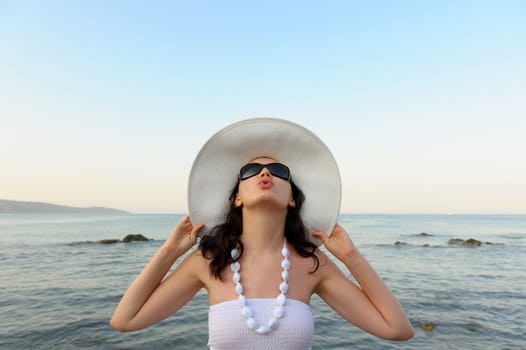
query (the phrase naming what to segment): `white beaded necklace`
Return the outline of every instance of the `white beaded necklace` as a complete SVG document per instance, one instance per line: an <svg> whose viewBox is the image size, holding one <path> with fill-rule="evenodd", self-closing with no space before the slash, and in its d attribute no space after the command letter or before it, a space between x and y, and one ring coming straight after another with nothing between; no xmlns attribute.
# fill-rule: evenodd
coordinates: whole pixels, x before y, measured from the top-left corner
<svg viewBox="0 0 526 350"><path fill-rule="evenodd" d="M246 303L246 299L243 294L243 287L240 282L240 275L239 271L241 267L238 261L231 263L231 268L234 273L233 276L233 281L235 284L235 292L239 295L238 299L240 303L242 316L247 319L246 323L249 329L259 334L267 334L278 327L279 321L277 321L285 315L284 305L286 301L286 294L288 290L288 283L289 271L291 264L288 258L290 254L286 246L287 241L285 237L281 253L283 257L281 264L283 270L281 274L283 281L279 286L280 293L276 299L277 306L273 311L273 317L270 318L266 326L259 326L253 316L253 311ZM235 260L239 258L240 254L239 249L235 248L231 251L232 260Z"/></svg>

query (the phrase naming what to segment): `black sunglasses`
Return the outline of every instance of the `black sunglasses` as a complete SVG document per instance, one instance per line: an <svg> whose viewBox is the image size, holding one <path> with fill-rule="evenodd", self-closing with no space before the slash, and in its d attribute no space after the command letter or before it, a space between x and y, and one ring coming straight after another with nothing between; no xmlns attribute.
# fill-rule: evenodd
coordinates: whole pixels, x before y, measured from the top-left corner
<svg viewBox="0 0 526 350"><path fill-rule="evenodd" d="M239 172L239 180L245 180L254 176L260 173L263 168L267 168L272 175L285 180L290 180L290 170L286 165L279 163L259 164L261 163L248 163L241 168Z"/></svg>

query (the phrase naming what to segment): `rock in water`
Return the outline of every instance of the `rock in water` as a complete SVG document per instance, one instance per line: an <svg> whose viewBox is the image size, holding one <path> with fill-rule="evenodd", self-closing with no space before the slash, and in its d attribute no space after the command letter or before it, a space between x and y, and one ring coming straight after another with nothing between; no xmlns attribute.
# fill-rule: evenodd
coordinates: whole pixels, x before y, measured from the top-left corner
<svg viewBox="0 0 526 350"><path fill-rule="evenodd" d="M462 243L463 245L476 246L480 246L481 244L481 242L472 238L471 238L466 241Z"/></svg>
<svg viewBox="0 0 526 350"><path fill-rule="evenodd" d="M465 240L456 238L454 239L450 239L448 242L449 245L455 245L474 246L480 246L481 244L481 242L475 239L471 238L467 240Z"/></svg>
<svg viewBox="0 0 526 350"><path fill-rule="evenodd" d="M116 239L104 239L97 241L97 243L104 244L112 244L120 242L120 240Z"/></svg>
<svg viewBox="0 0 526 350"><path fill-rule="evenodd" d="M422 330L427 331L432 331L436 328L436 324L432 322L427 322L423 324L422 324L419 326Z"/></svg>
<svg viewBox="0 0 526 350"><path fill-rule="evenodd" d="M144 236L140 234L130 234L132 235L128 235L123 238L123 242L127 243L135 241L148 241L149 239Z"/></svg>
<svg viewBox="0 0 526 350"><path fill-rule="evenodd" d="M454 245L461 244L465 241L463 239L453 238L454 239L450 239L448 242L449 245Z"/></svg>
<svg viewBox="0 0 526 350"><path fill-rule="evenodd" d="M472 246L481 246L483 243L481 241L471 238L467 240L460 239L456 238L452 239L451 238L448 242L449 245L453 245ZM489 242L485 242L484 244L489 245L501 245L503 244Z"/></svg>

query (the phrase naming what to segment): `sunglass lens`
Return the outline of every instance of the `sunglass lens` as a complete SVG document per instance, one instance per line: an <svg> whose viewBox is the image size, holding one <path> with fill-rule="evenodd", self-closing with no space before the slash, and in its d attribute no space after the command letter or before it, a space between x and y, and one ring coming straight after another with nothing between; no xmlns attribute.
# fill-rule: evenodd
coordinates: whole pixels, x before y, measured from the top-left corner
<svg viewBox="0 0 526 350"><path fill-rule="evenodd" d="M267 167L271 173L273 175L280 178L287 180L290 178L290 170L285 165L278 163L271 163L273 164L268 164Z"/></svg>
<svg viewBox="0 0 526 350"><path fill-rule="evenodd" d="M256 175L261 171L263 167L261 164L253 163L249 163L241 168L239 176L241 180L245 180L251 177Z"/></svg>

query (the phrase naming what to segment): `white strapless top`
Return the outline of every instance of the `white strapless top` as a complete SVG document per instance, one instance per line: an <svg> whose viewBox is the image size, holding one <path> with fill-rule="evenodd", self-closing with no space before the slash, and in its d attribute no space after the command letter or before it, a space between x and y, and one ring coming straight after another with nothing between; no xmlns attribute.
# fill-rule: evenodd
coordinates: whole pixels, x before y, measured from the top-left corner
<svg viewBox="0 0 526 350"><path fill-rule="evenodd" d="M276 350L300 350L311 349L314 330L314 320L310 306L297 300L287 298L285 306L285 315L279 319L279 327L266 335L258 334L247 327L246 320L241 314L241 309L239 301L235 299L210 306L208 319L209 329L209 339L208 344L211 350L247 350L269 349ZM253 316L260 325L266 325L272 315L272 311L276 306L276 298L251 299L247 298L247 304L254 312Z"/></svg>

